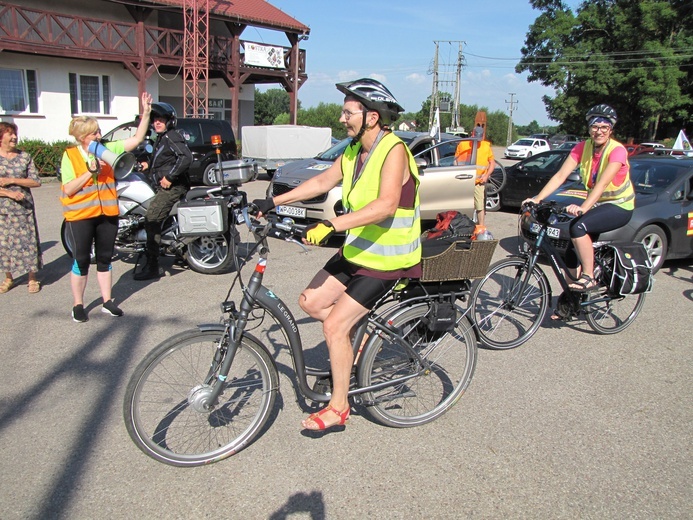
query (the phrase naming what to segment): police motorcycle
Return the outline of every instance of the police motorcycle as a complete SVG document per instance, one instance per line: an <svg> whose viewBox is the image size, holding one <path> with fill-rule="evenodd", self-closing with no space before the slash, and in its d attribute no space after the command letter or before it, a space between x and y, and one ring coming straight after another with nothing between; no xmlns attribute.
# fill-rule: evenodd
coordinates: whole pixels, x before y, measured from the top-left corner
<svg viewBox="0 0 693 520"><path fill-rule="evenodd" d="M188 191L183 199L174 205L162 226L160 255L173 256L187 263L192 270L204 274L213 274L224 272L233 262L233 256L240 238L233 221L232 207L238 204L238 185L254 179L257 175L257 168L254 163L242 160L221 161L217 148L218 163L216 167L221 186L213 187L195 187ZM149 205L155 195L155 190L147 175L143 174L133 154L127 153L116 155L99 143L93 142L90 151L99 158L111 165L114 170L119 211L119 224L115 244L115 252L123 256L137 255L136 265L146 250L145 216ZM72 257L73 246L71 238L66 232L66 222L62 221L61 240L66 252ZM149 143L146 147L151 154L152 147Z"/></svg>

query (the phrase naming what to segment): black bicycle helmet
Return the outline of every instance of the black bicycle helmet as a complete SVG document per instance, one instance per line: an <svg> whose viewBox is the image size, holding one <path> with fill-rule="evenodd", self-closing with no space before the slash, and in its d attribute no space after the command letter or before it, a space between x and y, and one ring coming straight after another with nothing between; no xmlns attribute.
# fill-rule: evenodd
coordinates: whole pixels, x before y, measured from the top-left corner
<svg viewBox="0 0 693 520"><path fill-rule="evenodd" d="M172 105L168 103L162 102L156 102L151 104L151 117L161 117L167 119L167 126L166 124L168 130L175 128L177 123L177 119L176 112Z"/></svg>
<svg viewBox="0 0 693 520"><path fill-rule="evenodd" d="M587 112L586 117L588 124L592 124L593 119L601 117L609 120L614 127L618 118L615 110L611 106L604 104L600 104L593 107Z"/></svg>
<svg viewBox="0 0 693 520"><path fill-rule="evenodd" d="M399 104L392 94L383 84L376 80L368 78L363 78L354 81L341 83L336 84L337 89L347 96L351 96L355 98L369 110L378 112L381 120L384 125L389 125L398 119L400 113L404 113L404 108Z"/></svg>

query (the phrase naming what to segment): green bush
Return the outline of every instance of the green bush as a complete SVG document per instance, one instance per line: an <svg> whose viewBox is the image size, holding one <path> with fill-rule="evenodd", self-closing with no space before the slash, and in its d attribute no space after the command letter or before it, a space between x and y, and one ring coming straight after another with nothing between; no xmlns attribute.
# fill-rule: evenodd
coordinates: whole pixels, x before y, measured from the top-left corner
<svg viewBox="0 0 693 520"><path fill-rule="evenodd" d="M18 144L18 148L31 155L38 170L41 176L54 176L59 165L63 154L66 148L74 143L67 141L58 141L51 143L47 143L41 140L32 139L23 140Z"/></svg>

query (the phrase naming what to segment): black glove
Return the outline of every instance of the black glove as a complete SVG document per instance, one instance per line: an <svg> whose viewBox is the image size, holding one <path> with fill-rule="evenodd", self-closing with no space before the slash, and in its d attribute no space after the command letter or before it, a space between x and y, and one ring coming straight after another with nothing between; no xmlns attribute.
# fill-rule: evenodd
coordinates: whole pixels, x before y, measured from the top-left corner
<svg viewBox="0 0 693 520"><path fill-rule="evenodd" d="M331 222L327 220L323 220L323 221L307 226L302 233L302 237L311 244L319 246L325 245L328 241L335 233L335 229Z"/></svg>
<svg viewBox="0 0 693 520"><path fill-rule="evenodd" d="M258 211L264 215L268 214L269 211L275 208L273 198L269 197L264 199L256 199L252 201L252 204L258 208Z"/></svg>

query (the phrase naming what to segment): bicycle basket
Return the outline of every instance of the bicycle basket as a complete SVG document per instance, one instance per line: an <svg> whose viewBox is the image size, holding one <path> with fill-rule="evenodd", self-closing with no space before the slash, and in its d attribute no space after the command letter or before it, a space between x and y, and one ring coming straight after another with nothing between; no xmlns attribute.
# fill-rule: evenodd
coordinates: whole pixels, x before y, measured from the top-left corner
<svg viewBox="0 0 693 520"><path fill-rule="evenodd" d="M482 278L486 274L498 240L488 241L471 241L471 248L468 241L459 241L454 243L441 253L434 256L422 258L422 275L420 279L423 282L430 282Z"/></svg>

